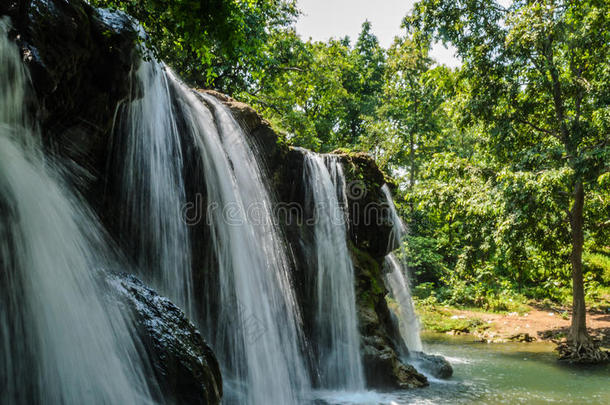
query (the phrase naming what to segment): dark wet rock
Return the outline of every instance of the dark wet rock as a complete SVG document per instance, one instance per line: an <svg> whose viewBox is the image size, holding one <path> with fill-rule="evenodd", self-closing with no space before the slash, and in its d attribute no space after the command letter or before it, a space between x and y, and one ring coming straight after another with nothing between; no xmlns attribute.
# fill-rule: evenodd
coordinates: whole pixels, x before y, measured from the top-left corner
<svg viewBox="0 0 610 405"><path fill-rule="evenodd" d="M412 366L401 362L395 352L382 339L373 337L365 337L363 340L364 345L363 352L363 364L367 385L371 388L386 390L420 388L428 385L426 377L421 374Z"/></svg>
<svg viewBox="0 0 610 405"><path fill-rule="evenodd" d="M392 314L387 305L385 297L388 293L383 282L381 271L382 267L381 263L373 258L366 252L362 251L351 244L350 248L356 273L356 292L358 317L366 381L369 387L381 389L401 389L422 387L427 385L427 379L412 366L405 363L400 358L409 352L401 338Z"/></svg>
<svg viewBox="0 0 610 405"><path fill-rule="evenodd" d="M170 403L208 405L219 404L222 396L222 380L219 365L212 351L206 344L198 330L185 316L183 312L166 298L160 296L136 278L129 275L108 275L109 283L132 312L136 321L139 335L152 362L155 376L159 384L164 401Z"/></svg>
<svg viewBox="0 0 610 405"><path fill-rule="evenodd" d="M382 258L395 248L391 219L386 199L381 189L383 185L390 181L379 168L371 156L362 152L355 152L345 153L340 150L332 152L338 155L343 163L346 180L346 190L348 199L349 221L349 234L354 245L376 258Z"/></svg>
<svg viewBox="0 0 610 405"><path fill-rule="evenodd" d="M451 377L453 373L453 369L451 365L443 356L430 354L419 352L411 352L410 355L415 362L417 367L424 372L441 379L446 379Z"/></svg>
<svg viewBox="0 0 610 405"><path fill-rule="evenodd" d="M128 96L130 89L130 73L138 61L135 43L137 36L133 23L124 13L95 9L82 0L33 0L29 1L10 1L0 8L0 13L11 17L16 39L31 76L34 92L31 96L31 109L40 123L45 146L48 152L74 163L68 172L70 178L83 194L96 204L101 202L99 196L103 189L103 173L106 168L109 137L118 103Z"/></svg>

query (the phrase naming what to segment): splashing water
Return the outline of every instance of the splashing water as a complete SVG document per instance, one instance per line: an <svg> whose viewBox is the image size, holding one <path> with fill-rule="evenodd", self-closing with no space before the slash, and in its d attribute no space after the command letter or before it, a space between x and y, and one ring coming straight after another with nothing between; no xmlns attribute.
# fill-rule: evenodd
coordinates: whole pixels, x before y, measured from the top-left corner
<svg viewBox="0 0 610 405"><path fill-rule="evenodd" d="M390 253L385 260L390 271L385 275L384 280L398 306L397 314L399 319L399 328L401 336L409 350L415 352L422 352L423 348L420 336L420 324L414 307L409 280L406 278L409 270L404 260L399 259L394 253ZM389 208L390 220L393 227L392 231L395 246L402 247L402 240L406 233L406 227L398 215L388 186L384 185L382 189Z"/></svg>
<svg viewBox="0 0 610 405"><path fill-rule="evenodd" d="M226 386L225 403L272 404L295 404L309 388L309 382L302 355L301 319L288 271L289 265L282 237L273 221L271 199L262 176L262 170L244 133L227 108L212 96L191 92L169 73L169 77L175 91L184 127L199 149L205 181L207 230L210 234L210 246L208 254L219 270L216 276L210 268L206 274L206 297L217 304L217 313L202 314L206 320L204 330L220 361ZM211 301L208 307L215 307Z"/></svg>
<svg viewBox="0 0 610 405"><path fill-rule="evenodd" d="M41 152L35 145L38 135L25 117L24 100L28 79L20 60L17 48L7 38L8 25L5 20L0 22L0 267L0 392L3 402L14 404L48 403L63 404L106 403L154 403L146 382L144 365L149 363L140 356L136 340L131 334L129 320L124 318L118 307L104 298L104 286L96 277L95 267L106 265L111 259L104 249L103 237L91 215L60 181L52 163L43 161Z"/></svg>
<svg viewBox="0 0 610 405"><path fill-rule="evenodd" d="M339 203L346 201L345 190L345 181L341 164L336 156L323 156L312 153L305 153L303 180L306 185L306 206L312 206L315 221L314 230L313 253L315 257L313 265L316 292L315 296L316 316L314 333L317 349L322 388L361 390L365 387L359 347L360 339L358 330L354 286L354 268L348 251L344 208Z"/></svg>
<svg viewBox="0 0 610 405"><path fill-rule="evenodd" d="M181 212L186 200L182 177L183 163L178 129L166 77L161 66L155 61L142 61L135 75L133 94L141 96L128 102L120 115L115 134L119 141L114 154L117 158L120 176L118 193L121 216L120 230L136 255L136 259L141 275L169 297L189 315L193 310L191 261L187 227Z"/></svg>

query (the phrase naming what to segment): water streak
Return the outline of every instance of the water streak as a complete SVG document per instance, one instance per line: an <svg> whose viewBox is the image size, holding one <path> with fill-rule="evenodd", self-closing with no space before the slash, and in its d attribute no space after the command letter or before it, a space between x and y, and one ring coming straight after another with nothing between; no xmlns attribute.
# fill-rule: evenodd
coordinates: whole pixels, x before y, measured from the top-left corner
<svg viewBox="0 0 610 405"><path fill-rule="evenodd" d="M306 206L312 206L315 222L313 229L314 240L312 250L314 256L313 267L316 293L315 297L316 313L314 338L321 377L322 388L360 390L364 388L364 378L359 348L360 340L358 329L355 296L354 270L347 244L345 216L345 180L341 164L336 156L324 156L312 153L305 153L303 180L306 185Z"/></svg>
<svg viewBox="0 0 610 405"><path fill-rule="evenodd" d="M189 315L193 310L190 250L187 227L181 211L185 203L185 191L182 174L183 164L179 134L166 76L161 65L153 61L142 61L133 80L132 98L121 112L115 134L117 146L114 153L120 174L119 189L115 194L119 197L119 209L121 213L120 232L131 247L142 277L150 282L161 292L169 297Z"/></svg>
<svg viewBox="0 0 610 405"><path fill-rule="evenodd" d="M20 60L18 50L7 38L8 23L0 20L0 270L0 389L2 403L20 404L45 403L76 405L85 403L132 404L154 403L145 378L146 359L140 357L136 339L131 334L132 326L117 306L105 298L105 286L96 276L96 267L108 265L112 259L104 247L104 239L91 214L62 182L52 162L43 160L42 153L35 145L38 135L25 117L24 100L28 79Z"/></svg>
<svg viewBox="0 0 610 405"><path fill-rule="evenodd" d="M399 327L400 333L407 347L410 351L419 352L423 351L423 348L420 336L420 326L413 302L410 285L408 278L409 270L404 258L406 252L402 252L402 258L393 253L386 256L386 264L390 271L385 275L384 280L391 294L398 306L397 313L399 320ZM389 208L390 220L393 226L392 231L395 246L402 250L402 245L403 239L406 234L406 227L397 212L388 186L384 185L382 189Z"/></svg>
<svg viewBox="0 0 610 405"><path fill-rule="evenodd" d="M206 325L203 329L220 361L226 386L225 403L270 404L295 404L309 388L309 381L302 356L301 319L289 273L289 264L282 236L272 218L272 204L256 154L247 140L245 134L228 109L214 97L204 94L194 93L170 76L175 88L185 129L200 150L202 169L205 177L206 219L210 236L210 246L208 254L217 270L210 268L206 273L206 297L209 301L208 308L217 308L217 312L205 314Z"/></svg>

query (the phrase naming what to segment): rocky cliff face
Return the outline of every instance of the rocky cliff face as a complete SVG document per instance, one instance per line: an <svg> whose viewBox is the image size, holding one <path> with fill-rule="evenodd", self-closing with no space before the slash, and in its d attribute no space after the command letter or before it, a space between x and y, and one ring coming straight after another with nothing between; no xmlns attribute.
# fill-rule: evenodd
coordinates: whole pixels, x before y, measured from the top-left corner
<svg viewBox="0 0 610 405"><path fill-rule="evenodd" d="M81 0L4 1L0 8L0 15L10 15L15 30L11 34L17 39L30 72L33 85L31 109L40 123L47 152L73 165L68 172L71 181L87 199L112 234L115 220L121 215L109 202L113 199L109 162L112 149L112 127L117 106L131 93L130 75L137 67L139 59L135 44L137 36L129 19L124 15L94 9ZM336 151L346 169L349 210L349 244L356 271L356 291L362 350L368 385L373 388L391 389L421 387L427 380L413 368L400 362L398 353L403 350L385 300L386 291L382 278L384 256L391 250L391 226L383 208L385 201L381 188L385 181L384 175L367 154L353 154ZM217 364L197 332L173 306L130 277L114 280L127 300L137 309L143 305L149 309L139 313L140 330L149 343L148 350L157 353L155 371L166 383L162 390L176 391L172 395L182 403L199 403L192 398L207 398L207 403L218 403L220 380ZM269 182L280 203L304 206L303 152L278 142L278 135L252 108L220 94L210 92L227 104L250 137L267 166ZM294 259L293 273L303 312L306 334L312 326L312 310L306 298L308 281L306 273L308 229L286 209L279 219ZM205 190L199 157L184 145L186 195L191 200ZM206 243L205 228L192 231L195 276L211 264L197 254ZM165 326L159 330L150 330L151 316L165 320ZM169 360L161 355L169 348L171 353ZM193 361L192 353L203 361L199 363ZM162 336L166 333L174 337L168 341Z"/></svg>

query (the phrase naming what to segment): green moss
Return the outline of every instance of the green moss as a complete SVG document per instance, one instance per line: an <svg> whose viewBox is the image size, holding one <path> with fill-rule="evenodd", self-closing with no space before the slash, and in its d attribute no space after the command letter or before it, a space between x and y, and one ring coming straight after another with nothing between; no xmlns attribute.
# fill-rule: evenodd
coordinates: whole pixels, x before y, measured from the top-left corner
<svg viewBox="0 0 610 405"><path fill-rule="evenodd" d="M358 267L363 271L368 272L371 277L381 277L381 264L368 253L364 251L359 249L350 241L348 241L348 248L352 255L354 263Z"/></svg>
<svg viewBox="0 0 610 405"><path fill-rule="evenodd" d="M456 331L466 333L471 333L475 331L481 331L490 327L479 317L471 317L461 318L454 316L450 310L440 305L432 305L420 301L416 301L417 312L420 318L423 329L426 331L442 333Z"/></svg>
<svg viewBox="0 0 610 405"><path fill-rule="evenodd" d="M378 299L384 295L386 291L381 278L381 264L369 254L359 249L350 241L348 244L356 270L356 274L358 287L357 298L358 302L372 308L374 308Z"/></svg>

